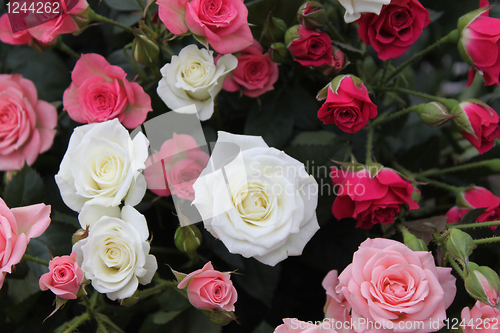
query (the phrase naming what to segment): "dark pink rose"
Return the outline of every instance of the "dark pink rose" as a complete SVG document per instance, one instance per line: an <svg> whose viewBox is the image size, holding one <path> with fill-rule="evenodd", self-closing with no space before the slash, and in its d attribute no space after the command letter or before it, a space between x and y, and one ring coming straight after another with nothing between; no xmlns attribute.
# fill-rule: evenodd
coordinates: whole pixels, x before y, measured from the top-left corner
<svg viewBox="0 0 500 333"><path fill-rule="evenodd" d="M248 11L242 0L156 0L159 7L159 16L161 20L166 26L169 31L176 35L180 35L190 32L198 36L205 38L210 45L219 53L224 54L234 53L242 50L249 46L253 43L253 37L247 19L248 15Z"/></svg>
<svg viewBox="0 0 500 333"><path fill-rule="evenodd" d="M423 7L418 0L392 0L389 5L384 5L379 15L368 13L362 14L360 19L355 22L359 24L358 33L361 39L368 45L372 45L377 52L380 59L384 60L397 58L406 52L411 45L419 38L423 30L430 22L429 14L428 10Z"/></svg>
<svg viewBox="0 0 500 333"><path fill-rule="evenodd" d="M400 213L402 205L407 204L410 210L420 208L412 197L412 195L415 190L411 182L405 180L395 171L389 168L382 167L379 172L372 171L372 175L368 168L355 172L343 170L333 167L331 172L331 176L337 196L334 202L332 209L333 215L338 219L351 217L357 219L357 228L369 229L376 224L390 224L394 222L394 218Z"/></svg>
<svg viewBox="0 0 500 333"><path fill-rule="evenodd" d="M318 67L325 64L331 64L333 61L333 48L331 38L324 32L320 32L316 30L309 30L302 26L300 26L297 32L299 36L288 44L288 49L293 56L295 61L299 62L302 66L313 66Z"/></svg>
<svg viewBox="0 0 500 333"><path fill-rule="evenodd" d="M47 206L43 204L39 204L28 206L10 209L0 197L0 288L2 287L6 274L12 272L12 266L20 262L25 252L30 239L38 237L46 230L50 223L50 218L51 206Z"/></svg>
<svg viewBox="0 0 500 333"><path fill-rule="evenodd" d="M232 283L230 277L230 273L225 273L214 270L210 261L204 265L204 267L189 274L178 284L178 289L187 289L188 298L192 305L201 309L221 309L227 311L235 311L234 303L237 301L237 292Z"/></svg>
<svg viewBox="0 0 500 333"><path fill-rule="evenodd" d="M44 274L40 277L39 284L40 289L43 291L50 289L54 294L64 299L76 299L79 288L80 290L80 285L84 277L84 273L77 263L77 255L75 251L69 256L54 257L49 263L49 272Z"/></svg>
<svg viewBox="0 0 500 333"><path fill-rule="evenodd" d="M39 100L36 88L33 82L24 78L19 74L11 74L13 75L2 74L0 77L0 170L6 171L11 170L20 170L26 162L28 165L32 165L35 161L38 155L48 150L52 145L56 132L55 128L57 125L57 112L54 106L47 102Z"/></svg>
<svg viewBox="0 0 500 333"><path fill-rule="evenodd" d="M102 122L116 118L127 128L136 128L144 122L148 112L152 111L151 98L138 83L127 81L125 71L117 66L110 65L105 58L97 54L83 54L77 62L72 73L72 82L69 88L64 92L63 103L65 109L73 120L82 123L91 123Z"/></svg>
<svg viewBox="0 0 500 333"><path fill-rule="evenodd" d="M222 89L233 92L241 90L244 95L251 97L257 97L266 92L274 89L274 83L277 81L279 73L277 64L270 59L269 54L262 54L263 50L262 47L255 39L253 45L241 51L237 57L238 61L238 65L233 71L229 73L225 80Z"/></svg>
<svg viewBox="0 0 500 333"><path fill-rule="evenodd" d="M359 324L356 329L358 332L373 333L382 332L387 333L394 332L423 333L434 332L445 326L443 320L447 319L446 310L453 302L456 292L455 279L451 273L451 268L436 267L434 258L431 252L421 251L413 251L403 244L393 240L378 238L365 240L354 254L352 263L339 275L339 282L336 291L342 293L352 308L351 316L354 322ZM369 328L366 323L370 321L379 325L377 329L373 323ZM364 326L361 318L365 319ZM418 322L419 326L414 325Z"/></svg>

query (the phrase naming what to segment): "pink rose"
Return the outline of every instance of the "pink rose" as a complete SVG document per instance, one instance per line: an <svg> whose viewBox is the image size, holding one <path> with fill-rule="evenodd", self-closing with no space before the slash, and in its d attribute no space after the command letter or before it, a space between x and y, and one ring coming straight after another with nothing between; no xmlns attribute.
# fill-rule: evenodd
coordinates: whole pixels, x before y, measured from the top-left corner
<svg viewBox="0 0 500 333"><path fill-rule="evenodd" d="M312 332L321 333L337 333L337 331L332 328L332 322L327 321L319 325L314 324L309 322L304 322L296 319L287 318L283 319L284 324L279 325L275 330L274 333L314 333Z"/></svg>
<svg viewBox="0 0 500 333"><path fill-rule="evenodd" d="M82 123L91 123L102 122L116 118L127 128L136 128L144 122L148 112L152 111L151 98L138 83L128 81L124 70L117 66L110 65L103 56L96 54L82 54L75 66L72 73L72 82L69 88L64 92L63 103L65 109L73 120Z"/></svg>
<svg viewBox="0 0 500 333"><path fill-rule="evenodd" d="M485 188L476 186L460 193L461 198L458 199L463 203L464 207L454 207L445 214L448 218L447 223L458 223L466 213L473 209L480 208L487 208L476 220L476 222L484 222L500 220L500 198L496 196L491 192ZM495 230L497 227L493 225L492 230Z"/></svg>
<svg viewBox="0 0 500 333"><path fill-rule="evenodd" d="M242 0L156 0L159 7L159 16L162 21L170 32L176 35L180 35L190 32L198 36L204 37L211 46L218 52L222 54L234 53L242 50L253 44L253 37L247 19L248 15L248 11Z"/></svg>
<svg viewBox="0 0 500 333"><path fill-rule="evenodd" d="M334 322L350 323L351 319L350 311L351 307L341 292L337 292L336 289L339 283L337 270L332 270L327 274L322 283L323 288L326 290L327 300L324 309L325 318L327 318ZM342 325L338 324L338 326L334 326L337 330L338 333L353 333L354 331L350 325L344 324Z"/></svg>
<svg viewBox="0 0 500 333"><path fill-rule="evenodd" d="M15 45L29 45L33 38L29 31L25 30L17 32L13 32L9 18L7 13L0 17L0 40L4 43Z"/></svg>
<svg viewBox="0 0 500 333"><path fill-rule="evenodd" d="M365 240L354 254L352 263L340 274L337 292L342 292L352 307L352 317L354 322L359 323L357 332L374 333L406 332L419 333L425 333L437 331L445 325L442 321L446 319L446 310L452 303L456 293L455 279L451 273L451 268L436 267L432 253L423 251L413 251L401 243L393 240L378 238ZM367 328L359 318L364 318L367 322L378 323L378 329L374 328L376 323Z"/></svg>
<svg viewBox="0 0 500 333"><path fill-rule="evenodd" d="M464 324L463 329L463 333L497 333L500 328L500 311L496 308L481 302L477 301L472 309L466 307L462 310L461 314L461 318Z"/></svg>
<svg viewBox="0 0 500 333"><path fill-rule="evenodd" d="M0 288L2 287L6 274L12 272L12 266L20 262L25 252L30 239L38 237L46 230L50 223L50 218L51 206L47 206L43 204L39 204L23 207L10 209L0 197Z"/></svg>
<svg viewBox="0 0 500 333"><path fill-rule="evenodd" d="M38 155L48 150L52 145L56 132L55 128L57 125L57 112L54 106L47 102L39 100L36 88L33 82L24 78L19 74L0 74L0 170L6 171L11 170L20 170L23 166L25 162L30 166L34 163Z"/></svg>
<svg viewBox="0 0 500 333"><path fill-rule="evenodd" d="M349 133L356 133L367 125L369 120L375 118L378 114L376 105L371 101L366 87L360 79L350 74L345 76L337 76L327 88L327 96L325 102L318 111L318 118L325 124L335 124L343 131Z"/></svg>
<svg viewBox="0 0 500 333"><path fill-rule="evenodd" d="M204 265L204 267L189 274L178 284L178 288L181 289L187 288L188 297L191 304L200 309L217 309L219 308L226 311L235 311L234 303L237 301L237 292L230 279L230 273L224 273L214 270L210 261Z"/></svg>
<svg viewBox="0 0 500 333"><path fill-rule="evenodd" d="M302 26L301 25L298 29L296 38L287 45L288 49L293 56L295 61L299 62L302 66L313 66L317 67L326 64L330 65L333 61L333 48L331 38L325 32L321 32L314 30L309 30Z"/></svg>
<svg viewBox="0 0 500 333"><path fill-rule="evenodd" d="M49 272L44 274L40 277L39 284L40 289L43 291L50 289L54 294L64 299L76 299L79 288L84 276L84 274L77 262L77 255L75 251L69 256L54 257L49 263Z"/></svg>
<svg viewBox="0 0 500 333"><path fill-rule="evenodd" d="M205 152L200 150L194 138L190 135L173 133L173 138L166 141L162 144L159 152L150 156L146 163L146 167L144 174L149 189L156 194L160 196L168 196L172 194L177 195L179 198L194 201L194 191L192 186L208 163L209 155Z"/></svg>
<svg viewBox="0 0 500 333"><path fill-rule="evenodd" d="M396 58L404 54L408 49L420 36L426 26L431 22L429 16L428 10L423 7L418 0L392 0L389 5L384 5L379 15L368 13L362 14L360 19L355 22L359 23L358 33L361 39L368 45L372 45L374 49L378 52L378 57L383 60L392 59Z"/></svg>
<svg viewBox="0 0 500 333"><path fill-rule="evenodd" d="M462 102L451 110L451 115L458 115L452 119L452 123L462 136L466 139L482 154L488 151L494 146L494 142L496 138L500 138L500 128L499 124L500 118L496 111L480 100L467 100Z"/></svg>
<svg viewBox="0 0 500 333"><path fill-rule="evenodd" d="M241 90L244 95L251 97L258 97L266 92L274 89L274 83L277 81L279 73L277 64L271 60L268 53L262 54L263 50L262 46L255 39L253 45L241 51L237 57L238 61L237 67L231 72L227 76L223 84L223 89L232 92Z"/></svg>

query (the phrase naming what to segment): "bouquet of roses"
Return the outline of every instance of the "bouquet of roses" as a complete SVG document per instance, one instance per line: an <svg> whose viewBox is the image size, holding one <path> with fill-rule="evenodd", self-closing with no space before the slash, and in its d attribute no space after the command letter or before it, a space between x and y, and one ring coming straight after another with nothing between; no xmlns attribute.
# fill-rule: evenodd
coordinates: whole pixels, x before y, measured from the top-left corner
<svg viewBox="0 0 500 333"><path fill-rule="evenodd" d="M500 324L500 186L500 98L500 10L486 0L435 3L423 0L103 0L7 0L0 22L0 169L4 176L0 190L0 326L7 332L138 332L359 333L500 332Z"/></svg>

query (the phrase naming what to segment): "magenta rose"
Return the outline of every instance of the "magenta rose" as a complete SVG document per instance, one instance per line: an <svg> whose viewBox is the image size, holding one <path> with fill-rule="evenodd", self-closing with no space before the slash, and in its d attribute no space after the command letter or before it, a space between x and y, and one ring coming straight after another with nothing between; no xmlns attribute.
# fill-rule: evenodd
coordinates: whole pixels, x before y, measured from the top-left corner
<svg viewBox="0 0 500 333"><path fill-rule="evenodd" d="M173 133L173 138L165 141L162 145L159 152L151 155L146 162L146 167L144 174L149 189L156 194L160 196L168 196L172 194L176 195L180 198L192 201L194 200L194 191L192 186L208 163L209 155L205 152L200 150L194 138L190 135Z"/></svg>
<svg viewBox="0 0 500 333"><path fill-rule="evenodd" d="M318 325L316 325L311 322L306 322L296 319L288 318L283 319L283 324L279 325L275 330L274 333L337 333L339 332L332 328L332 323L327 321Z"/></svg>
<svg viewBox="0 0 500 333"><path fill-rule="evenodd" d="M230 273L225 273L214 270L214 269L210 261L204 265L204 267L189 274L178 284L178 289L187 289L188 298L192 305L201 309L221 309L227 311L235 311L234 303L237 301L237 292L230 279Z"/></svg>
<svg viewBox="0 0 500 333"><path fill-rule="evenodd" d="M500 198L496 196L491 192L485 188L476 186L460 193L460 198L457 198L462 207L454 207L445 214L448 218L447 223L459 223L460 221L466 213L473 209L482 208L486 208L486 210L477 217L476 222L484 222L500 220ZM498 227L494 226L491 230L494 230Z"/></svg>
<svg viewBox="0 0 500 333"><path fill-rule="evenodd" d="M228 54L238 52L253 44L253 37L247 19L248 15L248 11L242 0L156 0L159 7L159 17L170 32L176 35L180 35L190 32L205 39L212 46L214 50L222 54Z"/></svg>
<svg viewBox="0 0 500 333"><path fill-rule="evenodd" d="M74 251L70 256L67 255L59 257L54 257L49 263L49 272L44 274L40 277L39 284L40 289L44 291L49 289L57 296L64 299L76 299L79 288L80 290L80 285L84 277L84 273L77 263L77 255Z"/></svg>
<svg viewBox="0 0 500 333"><path fill-rule="evenodd" d="M136 128L144 122L148 112L152 111L151 98L138 83L128 81L124 70L117 66L110 65L103 56L96 54L82 54L75 66L72 73L72 82L69 88L64 92L63 101L64 108L72 119L81 123L90 123L103 122L116 118L127 128Z"/></svg>
<svg viewBox="0 0 500 333"><path fill-rule="evenodd" d="M356 227L359 228L369 229L376 224L390 224L394 222L394 218L399 214L403 205L408 205L409 209L416 209L420 207L411 196L415 190L411 182L405 180L395 171L389 168L382 167L378 172L371 170L367 167L355 172L347 170L343 170L333 167L331 172L331 176L337 196L334 202L332 209L333 215L338 219L347 218L351 217L357 219Z"/></svg>
<svg viewBox="0 0 500 333"><path fill-rule="evenodd" d="M377 117L377 106L371 100L365 86L359 78L351 75L338 76L326 87L319 93L318 98L324 98L325 89L327 92L326 101L321 107L318 112L318 118L325 124L335 124L343 131L349 133L356 133L367 125L369 120Z"/></svg>
<svg viewBox="0 0 500 333"><path fill-rule="evenodd" d="M279 73L277 64L271 60L268 53L264 54L262 46L255 39L253 45L243 50L237 55L238 63L237 67L231 72L227 76L223 84L223 89L232 92L240 90L245 95L251 97L258 97L266 92L274 89L274 83L277 81Z"/></svg>
<svg viewBox="0 0 500 333"><path fill-rule="evenodd" d="M322 285L326 292L327 300L324 309L324 313L325 317L332 321L344 323L352 321L350 313L351 307L342 293L337 291L336 289L339 283L337 270L332 270L327 274L322 283ZM338 327L334 326L338 333L353 333L354 331L350 325L339 325Z"/></svg>
<svg viewBox="0 0 500 333"><path fill-rule="evenodd" d="M49 150L52 145L56 132L55 128L57 125L57 112L54 106L47 102L39 100L36 88L33 82L24 78L19 74L0 74L0 170L5 171L16 170L20 170L26 162L28 165L32 165L35 161L38 155Z"/></svg>
<svg viewBox="0 0 500 333"><path fill-rule="evenodd" d="M352 263L340 274L337 292L342 292L344 296L352 307L352 317L354 322L359 324L355 331L369 333L392 332L423 333L434 332L445 326L443 320L447 319L446 310L452 303L456 293L455 279L451 273L451 268L436 267L432 253L424 251L412 251L403 244L393 240L378 238L365 240L354 254ZM365 326L369 321L373 323L370 327ZM365 325L360 318L365 318Z"/></svg>
<svg viewBox="0 0 500 333"><path fill-rule="evenodd" d="M361 39L368 45L372 45L377 52L380 59L384 60L397 58L406 52L411 45L419 38L423 30L430 22L429 14L428 10L423 7L418 0L392 0L389 5L384 5L379 15L368 13L362 14L360 19L355 22L359 24L358 33Z"/></svg>
<svg viewBox="0 0 500 333"><path fill-rule="evenodd" d="M464 324L462 327L464 333L497 333L500 328L500 311L496 308L484 303L477 301L472 309L466 307L462 310L461 314L461 318Z"/></svg>
<svg viewBox="0 0 500 333"><path fill-rule="evenodd" d="M463 101L457 106L451 110L451 114L457 116L452 119L452 123L465 139L466 139L482 154L490 150L494 145L494 141L496 138L500 138L500 128L499 124L500 118L496 111L480 100L476 100L472 99Z"/></svg>
<svg viewBox="0 0 500 333"><path fill-rule="evenodd" d="M300 26L297 31L297 35L293 39L287 46L295 61L299 62L302 66L311 66L318 67L322 65L330 65L333 61L333 48L331 40L327 33L314 30L309 30L302 26Z"/></svg>
<svg viewBox="0 0 500 333"><path fill-rule="evenodd" d="M25 252L30 239L38 237L46 230L50 223L50 218L51 206L47 206L43 204L39 204L28 206L10 209L0 197L0 288L2 287L6 274L12 272L12 266L20 262Z"/></svg>

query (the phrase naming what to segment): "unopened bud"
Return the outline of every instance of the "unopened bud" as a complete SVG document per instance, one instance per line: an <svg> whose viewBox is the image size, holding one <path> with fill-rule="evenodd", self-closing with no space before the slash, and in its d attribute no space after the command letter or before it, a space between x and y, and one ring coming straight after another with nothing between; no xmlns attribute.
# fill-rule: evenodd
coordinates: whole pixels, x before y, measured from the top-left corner
<svg viewBox="0 0 500 333"><path fill-rule="evenodd" d="M209 317L210 321L217 325L224 326L230 323L231 321L236 320L236 316L234 312L226 311L218 309L213 309L215 310L203 310L203 313Z"/></svg>
<svg viewBox="0 0 500 333"><path fill-rule="evenodd" d="M409 248L414 251L428 251L428 249L426 243L421 239L420 239L413 234L408 231L405 226L401 226L400 229L402 231L404 244Z"/></svg>
<svg viewBox="0 0 500 333"><path fill-rule="evenodd" d="M182 227L178 227L175 233L174 237L174 241L177 248L181 251L187 253L191 253L197 250L202 241L202 236L200 230L194 225L189 225Z"/></svg>
<svg viewBox="0 0 500 333"><path fill-rule="evenodd" d="M282 41L284 37L287 30L287 26L286 24L282 19L270 16L269 16L267 20L265 22L263 28L263 32L266 38L272 42L277 41Z"/></svg>
<svg viewBox="0 0 500 333"><path fill-rule="evenodd" d="M337 48L338 47L333 46L333 55L332 62L329 64L324 64L318 67L318 71L319 69L324 75L328 75L337 73L348 65L349 63L348 59L344 52Z"/></svg>
<svg viewBox="0 0 500 333"><path fill-rule="evenodd" d="M287 61L289 57L288 51L284 43L276 42L271 45L268 52L271 59L273 61L277 63L283 63Z"/></svg>
<svg viewBox="0 0 500 333"><path fill-rule="evenodd" d="M454 258L460 262L463 267L469 268L469 257L472 253L475 247L474 242L471 236L467 233L457 228L453 228L450 233L448 238L446 241L446 247L449 254Z"/></svg>
<svg viewBox="0 0 500 333"><path fill-rule="evenodd" d="M468 293L475 299L494 307L498 307L500 304L499 296L500 286L500 280L496 272L487 266L479 266L472 262L469 264L470 270L465 280L465 287Z"/></svg>
<svg viewBox="0 0 500 333"><path fill-rule="evenodd" d="M84 239L88 237L89 233L88 230L88 225L86 230L82 229L77 230L73 235L72 238L72 245L76 244L79 241Z"/></svg>
<svg viewBox="0 0 500 333"><path fill-rule="evenodd" d="M328 19L327 14L322 4L316 1L308 1L301 6L298 11L297 15L300 22L305 28L310 29L316 29L322 27Z"/></svg>
<svg viewBox="0 0 500 333"><path fill-rule="evenodd" d="M291 42L302 37L299 33L299 31L300 25L294 25L287 30L285 34L285 46L291 45L290 44Z"/></svg>
<svg viewBox="0 0 500 333"><path fill-rule="evenodd" d="M135 28L134 30L135 37L132 44L132 53L135 60L139 63L146 66L150 66L154 65L158 61L160 49L157 43L141 30Z"/></svg>
<svg viewBox="0 0 500 333"><path fill-rule="evenodd" d="M437 127L442 125L446 123L450 120L456 116L451 115L447 109L444 105L438 102L432 102L428 103L419 105L416 111L424 123L431 127Z"/></svg>

